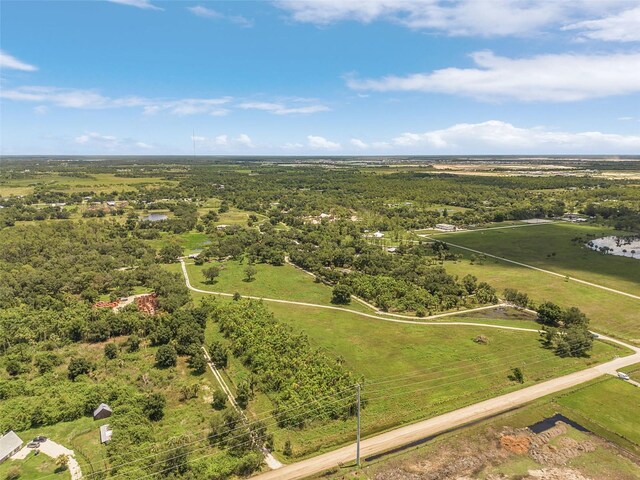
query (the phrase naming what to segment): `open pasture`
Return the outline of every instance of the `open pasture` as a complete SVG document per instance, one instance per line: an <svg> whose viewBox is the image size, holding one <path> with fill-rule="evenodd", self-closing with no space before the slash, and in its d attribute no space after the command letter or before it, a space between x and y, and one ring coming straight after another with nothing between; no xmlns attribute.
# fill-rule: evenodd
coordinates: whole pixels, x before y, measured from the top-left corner
<svg viewBox="0 0 640 480"><path fill-rule="evenodd" d="M445 262L444 266L449 273L462 277L468 273L477 277L479 281L485 281L492 285L501 296L505 288L514 288L528 294L530 299L537 304L548 300L564 307L578 306L590 319L593 330L614 336L640 344L640 300L638 300L594 287L570 281L535 270L490 258L481 265L477 263L471 264L469 260L470 252L454 249L466 256L464 260L457 262Z"/></svg>
<svg viewBox="0 0 640 480"><path fill-rule="evenodd" d="M0 180L0 196L10 196L27 195L33 193L36 188L46 188L52 190L64 191L68 193L92 191L98 193L117 191L129 191L134 190L140 186L157 186L163 184L174 185L175 181L166 180L159 177L123 177L107 173L97 173L85 176L67 176L54 173L36 173L26 178Z"/></svg>
<svg viewBox="0 0 640 480"><path fill-rule="evenodd" d="M290 305L268 304L278 319L305 333L313 344L333 355L358 377L364 377L363 394L367 404L363 412L363 435L370 435L405 423L432 416L516 389L522 386L508 378L512 367L520 367L524 370L525 386L561 375L627 353L625 349L596 341L591 358L560 358L540 347L537 333L504 330L482 327L440 325L426 326L389 323L361 317L345 312ZM276 439L290 438L299 455L307 455L353 439L354 420L332 422L299 431L277 431ZM480 335L486 336L488 343L482 344L473 341Z"/></svg>
<svg viewBox="0 0 640 480"><path fill-rule="evenodd" d="M612 235L629 235L629 232L621 232L598 226L578 225L566 223L554 223L517 228L499 229L433 235L436 239L470 248L551 271L599 284L611 288L634 294L640 294L640 260L598 253L591 250L584 245L589 239ZM571 242L576 237L580 237L585 241Z"/></svg>

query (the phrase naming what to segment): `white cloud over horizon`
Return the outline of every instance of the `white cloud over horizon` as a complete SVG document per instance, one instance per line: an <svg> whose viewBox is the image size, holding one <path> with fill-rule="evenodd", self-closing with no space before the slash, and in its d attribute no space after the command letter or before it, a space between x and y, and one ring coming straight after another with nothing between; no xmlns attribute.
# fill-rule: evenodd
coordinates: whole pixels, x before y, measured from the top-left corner
<svg viewBox="0 0 640 480"><path fill-rule="evenodd" d="M7 88L0 90L0 98L18 102L29 102L41 104L38 108L42 111L48 105L61 108L84 109L140 108L146 116L165 112L180 116L203 114L215 116L223 116L228 114L233 110L254 110L263 111L276 115L305 115L322 112L330 111L329 107L320 103L309 103L314 99L294 98L291 104L277 102L236 101L232 96L226 96L214 98L182 98L176 99L150 98L134 95L118 97L109 97L96 90L67 88L44 86L21 86L13 88Z"/></svg>
<svg viewBox="0 0 640 480"><path fill-rule="evenodd" d="M470 55L477 68L445 68L426 73L418 73L403 76L391 75L376 79L358 79L354 77L347 77L347 85L353 90L382 92L397 91L411 91L453 94L472 97L483 100L500 100L511 99L530 102L541 101L567 102L608 96L640 93L640 52L603 55L565 54L547 54L524 58L513 58L497 56L492 51L479 51Z"/></svg>
<svg viewBox="0 0 640 480"><path fill-rule="evenodd" d="M22 61L2 50L0 50L0 70L4 69L24 71L28 72L37 71L38 67L35 66Z"/></svg>
<svg viewBox="0 0 640 480"><path fill-rule="evenodd" d="M594 151L612 153L640 151L640 135L624 135L589 131L576 133L554 130L543 127L524 128L515 126L510 123L497 120L491 120L480 123L459 123L446 128L418 133L406 132L392 139L391 144L402 149L431 148L440 151L468 152L487 151L518 153L555 152L583 152Z"/></svg>
<svg viewBox="0 0 640 480"><path fill-rule="evenodd" d="M340 150L342 147L340 143L334 142L327 139L325 137L313 135L307 135L307 147L313 150L332 150L330 151Z"/></svg>
<svg viewBox="0 0 640 480"><path fill-rule="evenodd" d="M96 132L86 132L74 138L74 143L76 144L91 148L102 148L113 153L125 150L143 151L153 149L153 145L137 140L130 138L120 138L113 135L106 135Z"/></svg>

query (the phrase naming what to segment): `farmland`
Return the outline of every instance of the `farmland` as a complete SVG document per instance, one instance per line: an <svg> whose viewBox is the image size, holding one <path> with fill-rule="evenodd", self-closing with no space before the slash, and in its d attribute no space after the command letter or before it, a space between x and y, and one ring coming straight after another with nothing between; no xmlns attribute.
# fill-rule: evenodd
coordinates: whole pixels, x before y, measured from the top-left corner
<svg viewBox="0 0 640 480"><path fill-rule="evenodd" d="M560 223L537 225L524 228L498 229L491 230L462 232L451 234L435 234L434 238L520 262L537 267L591 282L630 293L637 293L640 282L640 261L628 258L597 253L583 245L591 238L597 238L614 235L623 235L627 233L599 227L577 225L564 222ZM571 241L579 237L582 241Z"/></svg>

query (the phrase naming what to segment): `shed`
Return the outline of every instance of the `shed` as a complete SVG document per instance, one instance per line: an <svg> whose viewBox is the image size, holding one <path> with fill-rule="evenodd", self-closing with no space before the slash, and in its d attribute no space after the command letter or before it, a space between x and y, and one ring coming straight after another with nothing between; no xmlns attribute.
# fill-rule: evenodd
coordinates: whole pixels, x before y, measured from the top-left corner
<svg viewBox="0 0 640 480"><path fill-rule="evenodd" d="M110 425L106 424L100 427L100 440L101 444L104 444L110 441L112 437L112 431L109 426Z"/></svg>
<svg viewBox="0 0 640 480"><path fill-rule="evenodd" d="M93 415L94 420L97 420L107 418L111 416L113 412L111 408L106 404L102 403L94 410Z"/></svg>
<svg viewBox="0 0 640 480"><path fill-rule="evenodd" d="M0 463L11 457L21 449L23 441L15 432L11 430L6 434L0 438Z"/></svg>

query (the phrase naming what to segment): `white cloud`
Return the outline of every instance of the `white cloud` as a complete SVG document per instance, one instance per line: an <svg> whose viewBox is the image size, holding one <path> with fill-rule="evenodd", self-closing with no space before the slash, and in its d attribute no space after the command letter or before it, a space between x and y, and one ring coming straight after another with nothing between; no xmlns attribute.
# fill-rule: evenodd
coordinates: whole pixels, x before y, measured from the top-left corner
<svg viewBox="0 0 640 480"><path fill-rule="evenodd" d="M366 149L370 146L368 145L360 139L356 138L352 138L350 141L350 144L360 149Z"/></svg>
<svg viewBox="0 0 640 480"><path fill-rule="evenodd" d="M580 32L581 37L598 40L608 41L631 42L635 42L640 41L640 6L603 18L594 20L588 20L575 23L565 26L562 30L576 30Z"/></svg>
<svg viewBox="0 0 640 480"><path fill-rule="evenodd" d="M228 145L228 136L224 134L216 137L215 136L214 142L216 145L220 145L224 146Z"/></svg>
<svg viewBox="0 0 640 480"><path fill-rule="evenodd" d="M155 10L162 11L164 9L152 4L149 0L107 0L113 3L120 4L135 7L140 9Z"/></svg>
<svg viewBox="0 0 640 480"><path fill-rule="evenodd" d="M191 7L187 7L188 11L197 16L208 19L220 19L229 21L243 27L252 27L254 23L253 21L243 16L239 15L226 15L212 9L199 5Z"/></svg>
<svg viewBox="0 0 640 480"><path fill-rule="evenodd" d="M104 135L100 134L96 132L90 132L79 136L75 138L75 142L80 144L84 144L93 141L104 143L109 143L114 144L117 140L116 136Z"/></svg>
<svg viewBox="0 0 640 480"><path fill-rule="evenodd" d="M249 135L243 133L234 138L229 137L227 134L221 134L214 137L192 136L191 139L199 143L205 148L229 150L244 150L248 148L253 149L255 145Z"/></svg>
<svg viewBox="0 0 640 480"><path fill-rule="evenodd" d="M215 116L224 116L230 111L220 106L228 103L231 99L230 97L223 97L212 99L198 99L191 98L168 101L164 101L150 100L149 104L145 106L144 113L148 115L152 115L162 111L169 111L170 113L182 116L198 114L207 114Z"/></svg>
<svg viewBox="0 0 640 480"><path fill-rule="evenodd" d="M378 79L363 79L348 78L347 83L350 88L357 90L386 91L417 91L456 94L487 100L513 99L525 101L572 101L640 92L640 53L601 55L550 54L521 59L515 59L497 56L488 50L471 54L477 68L448 68L405 76L389 76Z"/></svg>
<svg viewBox="0 0 640 480"><path fill-rule="evenodd" d="M596 151L613 153L640 149L640 135L629 135L609 134L596 131L591 131L574 133L551 130L543 127L527 128L520 128L505 122L492 120L474 124L463 123L454 125L445 129L428 131L421 133L406 132L392 139L392 144L402 149L433 148L440 150L476 152L486 151L519 153L528 152L544 152L548 153L561 152Z"/></svg>
<svg viewBox="0 0 640 480"><path fill-rule="evenodd" d="M36 66L29 64L17 59L11 55L1 50L0 51L0 69L8 69L24 71L35 71L39 69Z"/></svg>
<svg viewBox="0 0 640 480"><path fill-rule="evenodd" d="M39 86L25 86L12 89L1 89L0 97L16 101L34 102L67 108L84 109L129 108L136 107L143 108L145 114L149 115L165 111L178 115L210 114L216 116L223 116L229 111L221 107L231 101L231 97L209 98L190 98L170 100L139 97L135 96L115 97L107 97L93 90L68 89L64 88Z"/></svg>
<svg viewBox="0 0 640 480"><path fill-rule="evenodd" d="M47 111L49 110L47 106L43 105L40 105L33 108L34 112L39 115L44 115L49 112Z"/></svg>
<svg viewBox="0 0 640 480"><path fill-rule="evenodd" d="M250 137L246 134L240 134L235 140L235 142L239 144L249 148L253 148L255 147Z"/></svg>
<svg viewBox="0 0 640 480"><path fill-rule="evenodd" d="M307 146L312 149L337 150L341 149L341 145L339 143L333 142L321 136L307 135Z"/></svg>
<svg viewBox="0 0 640 480"><path fill-rule="evenodd" d="M195 15L205 18L219 18L223 16L220 13L212 9L208 8L207 8L200 5L196 6L188 7L186 9Z"/></svg>
<svg viewBox="0 0 640 480"><path fill-rule="evenodd" d="M77 144L92 148L105 149L111 151L125 151L135 149L149 150L154 148L154 146L150 144L130 138L121 138L111 135L106 135L96 132L87 132L78 136L73 140Z"/></svg>
<svg viewBox="0 0 640 480"><path fill-rule="evenodd" d="M287 10L295 21L320 25L326 25L341 21L353 21L368 23L379 20L389 21L413 29L428 29L445 32L450 35L475 35L486 36L527 35L564 19L571 4L567 2L556 2L544 0L377 0L283 0L275 3L281 8Z"/></svg>
<svg viewBox="0 0 640 480"><path fill-rule="evenodd" d="M278 115L301 114L308 114L326 111L330 110L327 106L319 104L289 107L279 103L261 102L243 102L238 105L239 108L247 110L261 110Z"/></svg>

